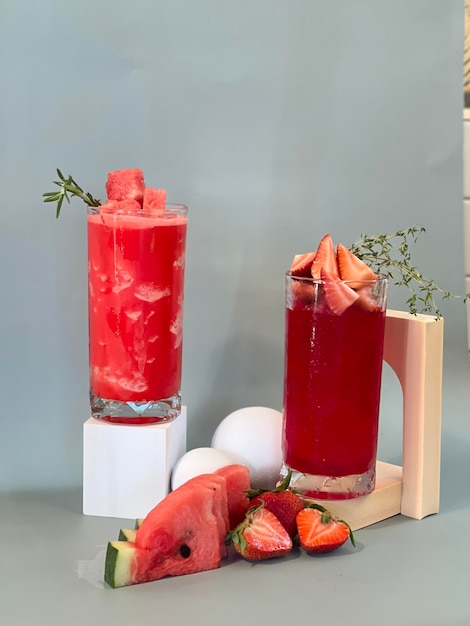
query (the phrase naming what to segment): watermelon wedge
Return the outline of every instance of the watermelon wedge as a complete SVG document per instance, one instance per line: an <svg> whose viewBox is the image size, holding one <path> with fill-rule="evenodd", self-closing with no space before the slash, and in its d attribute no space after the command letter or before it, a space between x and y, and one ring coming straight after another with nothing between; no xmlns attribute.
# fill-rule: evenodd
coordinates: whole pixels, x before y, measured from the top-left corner
<svg viewBox="0 0 470 626"><path fill-rule="evenodd" d="M105 580L112 588L157 580L164 577L188 574L220 567L221 559L227 556L228 550L225 539L229 530L238 524L238 520L243 519L250 503L245 492L250 488L249 471L246 466L234 464L221 468L210 474L202 474L189 480L169 494L152 509L145 518L136 520L134 529L121 529L118 541L110 541L107 549L105 569Z"/></svg>
<svg viewBox="0 0 470 626"><path fill-rule="evenodd" d="M249 507L249 499L246 492L250 489L250 476L248 467L237 464L231 464L218 469L213 473L224 477L226 481L227 498L229 522L229 529L232 530L244 519L246 512Z"/></svg>
<svg viewBox="0 0 470 626"><path fill-rule="evenodd" d="M105 581L113 588L161 579L166 576L174 576L188 574L218 568L221 562L220 524L214 512L216 506L214 501L218 496L217 490L206 486L202 482L185 489L181 488L171 493L155 507L143 521L135 535L135 541L112 541L108 544L105 567Z"/></svg>
<svg viewBox="0 0 470 626"><path fill-rule="evenodd" d="M219 528L220 535L224 543L221 549L222 559L226 553L225 538L228 531L233 529L244 519L246 512L250 505L250 501L247 495L247 491L251 488L249 471L248 467L236 464L232 464L218 469L212 474L205 474L197 476L188 481L191 485L191 481L198 482L199 479L207 484L208 480L215 481L215 489L219 484L222 488L220 501L216 501L214 509L214 514L220 517L219 523L220 529ZM133 542L135 538L137 531L142 524L144 518L137 518L133 529L121 528L119 534L119 540Z"/></svg>
<svg viewBox="0 0 470 626"><path fill-rule="evenodd" d="M228 549L225 543L225 537L230 529L226 480L223 476L211 473L196 476L186 482L181 487L185 485L187 489L191 489L195 485L202 486L206 488L211 489L216 493L213 501L213 513L217 520L218 524L221 558L226 558L228 554Z"/></svg>
<svg viewBox="0 0 470 626"><path fill-rule="evenodd" d="M230 529L227 498L226 478L220 475L210 474L204 474L195 477L187 481L191 485L197 484L210 485L210 488L217 492L217 497L214 498L213 507L213 514L217 517L219 529L219 537L221 544L221 558L226 557L228 552L225 542L225 537ZM122 541L135 542L137 531L142 524L143 518L137 518L135 524L135 528L131 529L127 528L121 528L119 534L118 540Z"/></svg>
<svg viewBox="0 0 470 626"><path fill-rule="evenodd" d="M104 581L113 588L116 588L153 580L153 554L151 551L136 547L135 543L124 541L112 541L108 543L106 556Z"/></svg>
<svg viewBox="0 0 470 626"><path fill-rule="evenodd" d="M135 543L140 547L153 550L158 549L163 555L172 554L180 539L193 534L193 530L204 530L201 526L201 520L206 520L206 526L214 526L219 537L218 524L213 511L218 507L214 502L214 498L220 497L216 490L203 484L193 484L189 485L186 483L169 494L154 507L144 519L136 532ZM193 522L197 528L190 529Z"/></svg>

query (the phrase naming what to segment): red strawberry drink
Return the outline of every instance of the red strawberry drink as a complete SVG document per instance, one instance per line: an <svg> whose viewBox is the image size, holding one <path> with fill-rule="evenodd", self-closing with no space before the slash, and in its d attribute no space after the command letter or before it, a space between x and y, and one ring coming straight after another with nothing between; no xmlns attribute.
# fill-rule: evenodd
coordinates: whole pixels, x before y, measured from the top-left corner
<svg viewBox="0 0 470 626"><path fill-rule="evenodd" d="M129 189L124 185L123 197L113 200L113 174L119 183L126 183L126 176L139 170L126 170L109 174L108 182L108 203L88 212L90 392L92 415L109 421L143 423L174 419L180 411L184 261L187 218L187 208L181 205L165 205L163 196L161 208L145 203L143 194L132 200Z"/></svg>
<svg viewBox="0 0 470 626"><path fill-rule="evenodd" d="M306 270L297 271L295 262L286 276L286 327L283 450L286 469L293 470L293 486L308 497L328 499L349 499L369 493L374 489L384 334L387 280L370 273L365 281L355 269L349 251L331 255L331 247L324 261L311 265L309 278ZM351 280L354 273L359 280Z"/></svg>

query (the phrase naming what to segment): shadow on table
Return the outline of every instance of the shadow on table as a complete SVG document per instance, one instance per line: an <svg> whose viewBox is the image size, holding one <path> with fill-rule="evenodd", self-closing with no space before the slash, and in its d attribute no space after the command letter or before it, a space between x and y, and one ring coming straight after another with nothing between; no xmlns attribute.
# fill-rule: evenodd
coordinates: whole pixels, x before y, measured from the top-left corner
<svg viewBox="0 0 470 626"><path fill-rule="evenodd" d="M469 442L465 437L460 438L448 433L442 432L441 463L440 512L457 510L466 507L470 505L470 491L467 481L467 477L470 476L470 465Z"/></svg>

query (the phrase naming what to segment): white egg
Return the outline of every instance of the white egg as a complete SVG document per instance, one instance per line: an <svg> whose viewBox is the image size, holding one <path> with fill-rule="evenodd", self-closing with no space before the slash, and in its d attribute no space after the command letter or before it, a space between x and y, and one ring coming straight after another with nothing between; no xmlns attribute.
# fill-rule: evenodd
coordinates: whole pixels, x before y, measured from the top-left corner
<svg viewBox="0 0 470 626"><path fill-rule="evenodd" d="M188 480L198 475L206 473L210 473L221 467L238 462L233 455L210 447L202 447L193 449L184 454L176 463L171 476L171 488L174 490Z"/></svg>
<svg viewBox="0 0 470 626"><path fill-rule="evenodd" d="M270 489L274 487L279 478L282 462L282 412L273 409L264 407L246 407L233 412L223 419L215 431L211 443L213 448L232 455L249 468L252 488L263 488Z"/></svg>

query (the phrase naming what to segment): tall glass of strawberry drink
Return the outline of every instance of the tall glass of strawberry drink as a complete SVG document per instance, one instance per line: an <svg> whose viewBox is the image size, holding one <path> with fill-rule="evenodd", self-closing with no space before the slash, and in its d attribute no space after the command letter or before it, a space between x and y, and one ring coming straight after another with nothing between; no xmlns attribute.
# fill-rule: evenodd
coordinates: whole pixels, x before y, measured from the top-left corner
<svg viewBox="0 0 470 626"><path fill-rule="evenodd" d="M283 419L283 441L284 471L292 470L293 477L291 485L305 496L318 499L350 499L370 493L375 488L375 474L387 287L387 278L371 276L366 280L343 280L335 265L319 267L320 278L288 272L285 278L285 305L286 319L285 342L285 373Z"/></svg>
<svg viewBox="0 0 470 626"><path fill-rule="evenodd" d="M102 206L88 210L89 312L90 402L93 417L120 423L149 423L172 420L179 414L181 407L182 339L183 295L187 217L187 206L165 203L165 194L160 190L144 190L143 177L138 169L111 173L108 179L108 201ZM157 196L160 191L158 202L150 201Z"/></svg>

